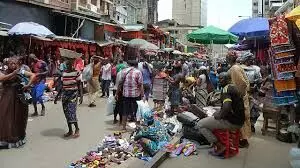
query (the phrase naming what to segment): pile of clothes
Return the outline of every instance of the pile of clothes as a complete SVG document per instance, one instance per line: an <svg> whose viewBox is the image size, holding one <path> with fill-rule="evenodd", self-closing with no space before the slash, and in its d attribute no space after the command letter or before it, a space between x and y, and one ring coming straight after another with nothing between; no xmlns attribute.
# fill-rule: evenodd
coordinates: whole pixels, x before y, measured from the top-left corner
<svg viewBox="0 0 300 168"><path fill-rule="evenodd" d="M167 146L166 145L167 152L171 153L170 154L170 157L176 157L182 154L184 154L184 156L189 156L193 154L195 155L199 154L196 151L196 145L193 143L187 140L185 140L181 143L176 145L171 144Z"/></svg>

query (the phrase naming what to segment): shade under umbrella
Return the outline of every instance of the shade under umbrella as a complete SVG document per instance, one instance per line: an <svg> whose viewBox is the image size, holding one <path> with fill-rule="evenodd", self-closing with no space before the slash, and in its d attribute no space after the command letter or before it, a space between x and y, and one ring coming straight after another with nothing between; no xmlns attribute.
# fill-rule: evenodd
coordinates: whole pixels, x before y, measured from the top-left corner
<svg viewBox="0 0 300 168"><path fill-rule="evenodd" d="M44 26L37 23L31 22L21 22L12 27L8 32L9 35L33 35L47 37L54 37L55 35L54 33L49 30L49 29Z"/></svg>
<svg viewBox="0 0 300 168"><path fill-rule="evenodd" d="M216 27L212 26L210 26L196 30L189 34L187 36L188 41L193 42L195 42L201 44L233 44L237 42L238 41L238 37L231 33Z"/></svg>
<svg viewBox="0 0 300 168"><path fill-rule="evenodd" d="M238 36L239 36L240 39L245 38L256 38L269 36L269 29L270 31L269 23L267 18L248 18L250 19L245 19L241 20L233 25L229 30L229 32L230 32Z"/></svg>
<svg viewBox="0 0 300 168"><path fill-rule="evenodd" d="M158 46L149 42L147 42L147 43L140 46L140 49L147 50L157 50L160 48Z"/></svg>
<svg viewBox="0 0 300 168"><path fill-rule="evenodd" d="M143 39L133 39L129 41L128 44L128 45L133 46L135 46L140 47L140 46L148 44L149 42Z"/></svg>

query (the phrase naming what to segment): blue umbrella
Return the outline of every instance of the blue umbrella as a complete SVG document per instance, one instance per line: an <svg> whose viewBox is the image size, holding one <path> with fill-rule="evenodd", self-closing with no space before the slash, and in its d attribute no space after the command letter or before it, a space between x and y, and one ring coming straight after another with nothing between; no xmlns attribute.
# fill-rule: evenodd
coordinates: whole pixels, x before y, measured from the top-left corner
<svg viewBox="0 0 300 168"><path fill-rule="evenodd" d="M244 19L238 22L232 26L229 30L229 32L230 32L238 36L239 36L240 39L247 38L245 39L254 38L262 38L268 36L269 36L269 29L270 31L268 19L264 18L250 18L248 19Z"/></svg>
<svg viewBox="0 0 300 168"><path fill-rule="evenodd" d="M12 27L8 32L9 35L33 35L45 37L54 37L55 35L54 33L49 30L49 29L44 26L37 23L31 22L21 22Z"/></svg>

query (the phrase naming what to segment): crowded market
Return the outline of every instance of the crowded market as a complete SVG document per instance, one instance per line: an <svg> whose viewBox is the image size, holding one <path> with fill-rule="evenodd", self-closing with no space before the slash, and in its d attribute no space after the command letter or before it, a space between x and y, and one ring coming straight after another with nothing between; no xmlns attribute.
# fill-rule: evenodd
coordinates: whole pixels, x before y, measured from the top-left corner
<svg viewBox="0 0 300 168"><path fill-rule="evenodd" d="M248 148L251 144L249 140L253 134L259 134L258 127L259 118L262 118L261 135L274 137L279 141L287 143L297 143L297 147L291 149L292 158L300 158L299 100L300 76L300 54L299 32L300 6L286 14L280 14L271 18L249 18L238 21L227 31L214 26L207 26L186 34L187 41L192 44L193 52L188 52L188 46L182 44L168 32L162 31L158 26L150 24L144 25L122 26L115 24L106 24L96 27L95 41L56 35L44 26L33 22L21 22L8 29L0 27L0 148L6 151L26 145L26 129L29 118L42 116L46 118L49 112L45 105L52 102L57 106L57 102L61 100L63 107L59 109L64 113L68 130L62 136L68 140L81 138L80 122L77 115L79 107L86 102L89 108L98 109L97 102L100 97L106 101L106 116L111 118L118 129L102 136L102 140L81 157L65 166L72 168L81 168L111 167L125 164L130 160L138 159L143 161L141 166L145 166L164 153L166 157L175 158L181 154L185 156L198 155L198 146L210 146L208 153L217 158L227 159L237 156L242 148ZM214 45L222 46L227 53L217 53L212 50ZM293 167L299 167L300 160L294 159L290 161ZM34 111L29 110L32 105Z"/></svg>

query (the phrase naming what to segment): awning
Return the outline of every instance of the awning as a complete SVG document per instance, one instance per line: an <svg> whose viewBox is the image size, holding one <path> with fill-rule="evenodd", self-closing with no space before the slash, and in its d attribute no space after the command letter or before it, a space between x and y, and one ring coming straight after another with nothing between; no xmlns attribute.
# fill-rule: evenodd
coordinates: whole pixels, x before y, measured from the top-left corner
<svg viewBox="0 0 300 168"><path fill-rule="evenodd" d="M95 44L97 42L93 41L84 39L75 38L64 36L56 36L52 39L54 40L61 41L67 41L76 42L87 43L91 43Z"/></svg>
<svg viewBox="0 0 300 168"><path fill-rule="evenodd" d="M44 41L53 41L53 40L48 38L37 36L32 36L33 38Z"/></svg>
<svg viewBox="0 0 300 168"><path fill-rule="evenodd" d="M122 27L123 27L125 31L139 31L143 29L144 29L144 25L140 24L135 24L131 25L122 25Z"/></svg>
<svg viewBox="0 0 300 168"><path fill-rule="evenodd" d="M102 47L107 46L113 44L114 44L114 42L108 41L98 41L96 42L98 46Z"/></svg>
<svg viewBox="0 0 300 168"><path fill-rule="evenodd" d="M62 14L68 16L76 18L89 20L95 23L101 24L105 24L119 27L123 28L121 27L123 26L116 24L114 24L110 23L97 20L87 17L79 15L66 12L59 11L57 10L53 10L53 12Z"/></svg>

